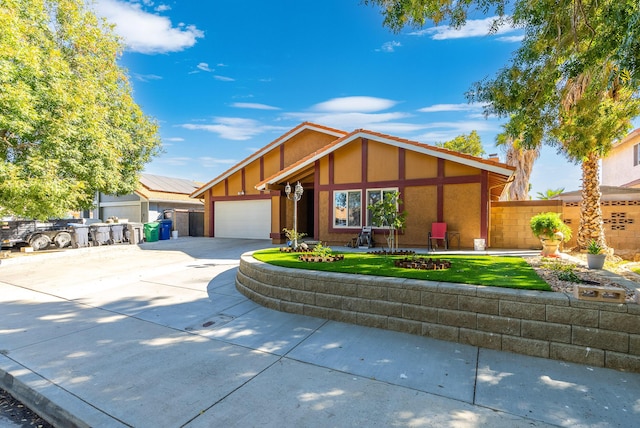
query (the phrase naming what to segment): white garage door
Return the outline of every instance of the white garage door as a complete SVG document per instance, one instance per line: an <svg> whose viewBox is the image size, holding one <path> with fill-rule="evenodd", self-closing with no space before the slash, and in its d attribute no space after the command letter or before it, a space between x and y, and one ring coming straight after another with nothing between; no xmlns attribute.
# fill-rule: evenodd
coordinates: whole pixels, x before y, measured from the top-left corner
<svg viewBox="0 0 640 428"><path fill-rule="evenodd" d="M139 203L133 205L108 206L102 207L101 218L104 222L110 217L114 216L120 219L127 219L131 222L141 222L141 208Z"/></svg>
<svg viewBox="0 0 640 428"><path fill-rule="evenodd" d="M265 200L235 201L215 202L215 222L214 237L236 238L259 239L269 239L271 230L271 200Z"/></svg>

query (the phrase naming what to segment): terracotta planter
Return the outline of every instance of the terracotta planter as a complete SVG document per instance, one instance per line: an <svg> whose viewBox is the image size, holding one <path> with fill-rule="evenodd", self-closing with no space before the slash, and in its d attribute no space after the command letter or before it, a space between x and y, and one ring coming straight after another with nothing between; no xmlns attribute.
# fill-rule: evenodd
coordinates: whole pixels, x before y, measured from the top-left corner
<svg viewBox="0 0 640 428"><path fill-rule="evenodd" d="M559 257L560 255L559 251L559 247L562 241L557 239L544 238L540 238L542 243L543 247L541 254L544 257Z"/></svg>
<svg viewBox="0 0 640 428"><path fill-rule="evenodd" d="M602 269L606 258L606 254L587 254L587 264L589 269Z"/></svg>

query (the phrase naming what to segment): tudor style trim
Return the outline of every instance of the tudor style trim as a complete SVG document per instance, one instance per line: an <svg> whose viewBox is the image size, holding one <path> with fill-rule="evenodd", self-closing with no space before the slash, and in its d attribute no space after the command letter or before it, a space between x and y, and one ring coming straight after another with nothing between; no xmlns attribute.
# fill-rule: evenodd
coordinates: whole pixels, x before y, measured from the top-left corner
<svg viewBox="0 0 640 428"><path fill-rule="evenodd" d="M505 176L509 176L515 171L514 167L492 160L481 159L476 157L421 143L367 130L357 130L340 138L321 149L311 154L262 181L254 187L258 190L266 190L268 185L275 184L296 173L306 168L318 160L355 140L360 139L364 141L372 140L397 147L401 149L410 150L444 160L452 161Z"/></svg>
<svg viewBox="0 0 640 428"><path fill-rule="evenodd" d="M310 130L334 136L338 138L347 134L347 132L336 129L309 122L304 122L284 134L255 153L243 160L204 185L195 191L189 196L192 198L202 198L205 192L235 173L241 170L254 161L259 159L264 155L273 149L283 145L297 135L307 130ZM280 166L283 167L283 152L281 152L281 160ZM261 179L263 174L263 165L261 162Z"/></svg>

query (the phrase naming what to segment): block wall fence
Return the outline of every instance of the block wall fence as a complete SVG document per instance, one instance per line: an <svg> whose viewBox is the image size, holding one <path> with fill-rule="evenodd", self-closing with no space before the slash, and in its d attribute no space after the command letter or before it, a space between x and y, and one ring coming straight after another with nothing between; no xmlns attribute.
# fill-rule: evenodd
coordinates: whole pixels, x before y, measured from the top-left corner
<svg viewBox="0 0 640 428"><path fill-rule="evenodd" d="M492 202L490 213L490 246L494 248L534 249L541 247L540 241L532 234L529 223L531 217L542 212L559 212L563 221L573 230L573 238L564 246L568 248L576 245L575 237L579 226L580 211L579 202L549 201L533 201ZM601 205L605 234L608 246L614 249L617 254L640 255L640 201L632 200L618 200L612 201L602 200Z"/></svg>
<svg viewBox="0 0 640 428"><path fill-rule="evenodd" d="M491 349L640 373L640 304L608 303L583 301L564 293L518 290L394 278L342 274L282 268L263 263L246 253L241 258L235 286L241 293L259 304L271 309L371 327L386 329Z"/></svg>

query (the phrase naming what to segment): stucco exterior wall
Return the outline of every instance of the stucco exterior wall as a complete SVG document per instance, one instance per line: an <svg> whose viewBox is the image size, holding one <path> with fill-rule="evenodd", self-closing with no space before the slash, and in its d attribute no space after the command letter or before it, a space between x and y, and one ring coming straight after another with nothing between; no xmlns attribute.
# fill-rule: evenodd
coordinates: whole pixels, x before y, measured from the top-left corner
<svg viewBox="0 0 640 428"><path fill-rule="evenodd" d="M334 184L357 183L361 181L362 169L362 165L361 142L357 141L339 149L334 152Z"/></svg>
<svg viewBox="0 0 640 428"><path fill-rule="evenodd" d="M263 155L264 175L266 178L276 173L280 170L280 155L279 150L274 150ZM255 186L255 182L250 185Z"/></svg>
<svg viewBox="0 0 640 428"><path fill-rule="evenodd" d="M449 231L455 231L459 233L460 247L473 247L474 239L481 238L481 184L469 183L467 184L451 184L444 186L443 190L445 203L443 220L447 223L447 227ZM458 245L457 240L450 239L450 244Z"/></svg>
<svg viewBox="0 0 640 428"><path fill-rule="evenodd" d="M476 168L474 168L454 162L447 161L445 164L445 171L444 169L445 176L467 176L476 175L481 172Z"/></svg>
<svg viewBox="0 0 640 428"><path fill-rule="evenodd" d="M436 202L437 196L437 190L436 186L412 186L404 188L404 194L400 196L404 203L404 209L408 214L406 218L406 231L399 239L399 245L410 247L427 245L427 236L431 227L431 223L437 221L437 206Z"/></svg>
<svg viewBox="0 0 640 428"><path fill-rule="evenodd" d="M286 166L296 162L307 155L325 146L336 139L335 136L318 133L313 131L306 130L296 135L284 143L284 162Z"/></svg>
<svg viewBox="0 0 640 428"><path fill-rule="evenodd" d="M432 178L437 177L438 171L437 165L438 163L436 158L419 153L409 151L405 151L405 179Z"/></svg>
<svg viewBox="0 0 640 428"><path fill-rule="evenodd" d="M319 171L318 180L320 185L325 185L329 184L329 174L328 172L329 162L327 157L325 157L320 159L317 163L319 167Z"/></svg>
<svg viewBox="0 0 640 428"><path fill-rule="evenodd" d="M398 153L399 149L396 147L383 144L372 141L368 143L367 160L367 178L369 182L390 181L399 179L398 174Z"/></svg>
<svg viewBox="0 0 640 428"><path fill-rule="evenodd" d="M227 179L228 185L227 183L228 192L227 196L236 195L243 191L242 180L242 171L238 171L232 175Z"/></svg>
<svg viewBox="0 0 640 428"><path fill-rule="evenodd" d="M634 146L640 143L640 134L637 130L629 136L631 137L624 140L619 144L614 146L607 156L602 161L602 185L611 186L626 186L630 183L636 183L630 187L640 188L640 165L634 165Z"/></svg>
<svg viewBox="0 0 640 428"><path fill-rule="evenodd" d="M250 164L245 167L245 182L244 191L246 195L257 195L261 192L257 190L254 185L261 181L260 169L260 165L259 161Z"/></svg>

